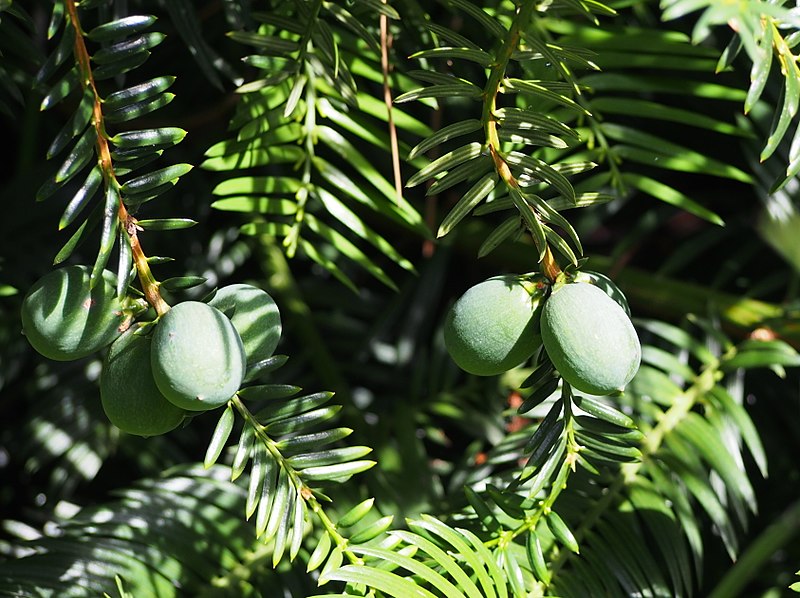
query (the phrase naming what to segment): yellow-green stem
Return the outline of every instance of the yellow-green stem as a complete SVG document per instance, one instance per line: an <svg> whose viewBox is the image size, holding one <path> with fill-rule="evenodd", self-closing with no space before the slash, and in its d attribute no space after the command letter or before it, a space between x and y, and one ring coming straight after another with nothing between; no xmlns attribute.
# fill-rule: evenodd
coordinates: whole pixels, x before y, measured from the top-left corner
<svg viewBox="0 0 800 598"><path fill-rule="evenodd" d="M571 391L569 387L565 385L561 396L564 403L564 419L565 423L564 434L566 438L566 455L547 496L539 503L534 511L527 515L523 523L517 527L504 533L500 536L485 543L487 547L496 545L502 549L522 534L534 531L541 518L550 512L558 497L566 488L569 475L574 471L581 446L576 441L572 418Z"/></svg>
<svg viewBox="0 0 800 598"><path fill-rule="evenodd" d="M519 188L518 182L500 151L500 142L497 126L496 110L497 106L497 97L510 60L520 41L522 27L526 25L531 19L535 5L533 1L523 1L519 7L502 46L497 53L497 59L491 66L490 73L483 94L482 121L484 125L486 144L490 152L497 173L509 188ZM545 240L545 248L537 247L543 255L540 267L543 274L553 282L561 271L548 245Z"/></svg>
<svg viewBox="0 0 800 598"><path fill-rule="evenodd" d="M315 514L323 526L326 532L352 564L363 564L362 559L348 549L349 542L347 538L341 535L335 525L314 495L312 489L306 485L297 473L282 455L275 442L267 435L263 425L261 425L243 402L237 394L230 401L248 425L252 427L257 437L263 444L272 457L278 462L280 468L286 471L289 479L297 494L298 498L304 500L308 506Z"/></svg>

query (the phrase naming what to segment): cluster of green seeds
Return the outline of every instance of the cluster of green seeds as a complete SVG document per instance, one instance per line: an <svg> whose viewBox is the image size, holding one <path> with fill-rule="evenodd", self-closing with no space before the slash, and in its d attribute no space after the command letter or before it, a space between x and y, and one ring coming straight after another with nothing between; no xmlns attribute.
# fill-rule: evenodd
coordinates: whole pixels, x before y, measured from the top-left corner
<svg viewBox="0 0 800 598"><path fill-rule="evenodd" d="M100 393L103 409L111 422L125 432L143 436L163 434L178 427L187 415L216 408L226 403L240 388L248 365L265 360L273 354L281 335L280 313L272 297L260 288L242 283L221 288L207 301L180 302L156 319L137 321L127 299L117 297L112 273L104 272L102 281L90 286L91 269L81 266L69 266L51 272L35 283L23 300L22 313L23 332L33 347L47 358L62 361L78 359L107 348L100 378Z"/></svg>
<svg viewBox="0 0 800 598"><path fill-rule="evenodd" d="M510 275L493 277L470 288L455 303L448 314L444 328L444 340L449 353L458 366L470 373L478 375L497 375L523 363L542 347L563 379L577 390L596 395L604 395L621 391L638 371L641 358L641 346L633 324L620 301L625 302L617 288L603 276L588 272L570 276L551 285L544 277L537 275Z"/></svg>

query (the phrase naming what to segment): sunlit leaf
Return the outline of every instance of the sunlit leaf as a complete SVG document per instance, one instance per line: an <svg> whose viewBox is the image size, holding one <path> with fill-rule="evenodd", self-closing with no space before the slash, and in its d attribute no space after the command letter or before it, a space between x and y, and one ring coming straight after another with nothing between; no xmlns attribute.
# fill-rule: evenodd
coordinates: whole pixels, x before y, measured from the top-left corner
<svg viewBox="0 0 800 598"><path fill-rule="evenodd" d="M482 147L480 143L474 142L451 151L438 158L412 176L406 183L406 186L411 187L415 186L430 179L443 172L450 170L463 163L476 158L480 156L482 152Z"/></svg>
<svg viewBox="0 0 800 598"><path fill-rule="evenodd" d="M100 25L89 31L86 36L96 42L104 42L122 38L140 32L149 27L156 21L156 17L151 15L136 15L126 17Z"/></svg>
<svg viewBox="0 0 800 598"><path fill-rule="evenodd" d="M154 78L128 88L116 91L108 95L103 102L106 110L112 111L153 97L169 89L176 79L173 75Z"/></svg>
<svg viewBox="0 0 800 598"><path fill-rule="evenodd" d="M475 206L492 192L498 183L499 179L496 173L489 173L483 177L468 190L442 221L438 230L437 236L442 237L449 233Z"/></svg>
<svg viewBox="0 0 800 598"><path fill-rule="evenodd" d="M97 166L91 170L83 183L69 202L62 215L59 225L59 229L63 229L70 225L87 205L91 202L98 190L103 179L101 168Z"/></svg>
<svg viewBox="0 0 800 598"><path fill-rule="evenodd" d="M708 221L720 226L724 225L723 220L715 213L707 209L695 201L679 191L655 179L642 175L634 173L625 173L622 178L625 182L638 189L660 200L680 208Z"/></svg>
<svg viewBox="0 0 800 598"><path fill-rule="evenodd" d="M408 158L410 161L417 156L425 153L429 150L451 139L477 131L481 129L482 123L476 119L470 119L461 121L443 127L421 142L410 151Z"/></svg>
<svg viewBox="0 0 800 598"><path fill-rule="evenodd" d="M146 230L157 230L161 231L168 230L176 230L188 228L195 226L197 222L191 219L185 218L173 218L169 219L156 219L138 220L137 225Z"/></svg>
<svg viewBox="0 0 800 598"><path fill-rule="evenodd" d="M231 433L234 421L234 415L232 407L229 405L222 413L215 429L210 439L204 460L204 467L208 468L216 462L224 447Z"/></svg>

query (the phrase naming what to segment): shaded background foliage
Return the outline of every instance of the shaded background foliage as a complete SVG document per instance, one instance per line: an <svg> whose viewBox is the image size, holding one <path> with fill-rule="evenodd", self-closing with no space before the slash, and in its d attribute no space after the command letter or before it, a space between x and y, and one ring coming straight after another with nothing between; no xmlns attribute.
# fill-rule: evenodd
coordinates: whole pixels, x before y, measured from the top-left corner
<svg viewBox="0 0 800 598"><path fill-rule="evenodd" d="M26 539L76 557L71 572L92 591L109 591L108 572L153 577L152 585L167 596L173 583L191 595L309 595L321 591L304 569L315 542L304 543L299 561L272 569L272 556L242 517L246 486L229 485L223 465L206 472L199 467L217 418L201 417L165 437L143 439L122 435L104 421L97 394L98 358L64 364L43 361L20 337L19 307L24 290L48 269L65 236L55 231L63 206L54 201L34 202L36 191L53 169L43 155L74 107L68 103L40 114L41 93L32 78L52 47L45 39L50 3L25 3L34 29L11 13L2 13L0 117L8 151L2 165L0 240L0 449L3 568L20 578L41 574L56 594L71 582L62 558L51 570L35 564L25 571ZM474 519L462 489L488 478L511 481L520 440L524 444L547 411L523 419L514 414L523 372L486 380L460 373L445 353L440 331L447 308L468 286L500 272L534 270L537 256L529 240L508 241L478 261L477 248L505 215L465 219L452 234L436 242L431 239L443 217L465 192L462 185L428 199L420 185L403 194L425 219L430 235L417 223L403 225L380 209L354 208L360 220L386 238L415 272L366 244L360 246L396 287L321 243L341 275L300 253L288 262L277 243L240 232L239 226L260 222L261 216L212 208L214 188L233 174L207 165L186 175L171 193L141 209L147 218L189 216L200 224L188 231L142 234L149 254L177 258L158 269L160 279L194 274L208 279L201 288L175 294L175 299L199 296L216 285L251 280L274 294L284 315L285 329L279 352L292 357L271 381L334 391L343 409L336 424L353 428L353 443L372 447L377 467L331 491L338 516L366 497L374 497L379 515L395 515L395 525L426 512L459 522ZM739 342L760 326L770 326L797 347L797 227L784 233L776 214L791 211L797 190L794 179L776 192L770 189L793 159L786 140L763 165L757 161L787 81L774 66L748 118L742 116L751 64L741 53L725 73L712 73L731 33L717 29L697 47L674 32L692 33L693 20L662 22L659 6L620 2L618 17L600 17L605 38L593 36L594 27L569 17L556 30L565 43L593 50L602 73L578 72L596 92L585 97L598 121L581 122L557 107L552 113L587 134L616 125L620 164L593 147L575 146L566 152L601 164L575 187L617 194L612 202L564 214L580 236L590 267L611 273L627 295L635 317L662 319L702 337L702 328L686 326L685 314L694 313ZM693 590L698 595L788 596L800 558L793 537L799 526L797 452L798 372L788 367L782 379L766 369L732 374L731 386L743 396L769 462L769 478L763 479L750 455L741 464L758 500L758 514L749 516L729 502L740 555L752 550L756 565L734 567L715 523L700 509L694 514L705 552ZM239 60L250 50L225 33L253 30L255 2L130 2L131 11L158 15L156 29L168 35L137 76L177 75L174 102L141 122L143 127L178 126L190 132L183 143L169 150L171 162L203 165L207 150L235 134L231 119L246 101L233 88L262 76L260 70ZM406 1L392 3L404 21L392 24L395 96L416 87L403 73L422 67L410 55L435 45L424 18L483 44L484 29L457 8ZM475 115L472 105L457 99L434 110L416 101L397 105L416 122L397 123L404 156L424 133ZM374 129L346 134L347 141L389 182L392 178L385 122L342 109ZM682 169L667 169L641 152L660 148L636 131L673 142L715 162L691 161ZM598 487L583 471L554 509L573 525ZM319 153L344 172L344 188L371 189L352 159L328 146ZM373 51L356 77L359 92L381 99L382 82ZM628 530L659 514L617 511L603 524ZM480 67L455 60L440 69L482 84ZM677 111L671 121L664 107L642 115L613 97L661 103ZM93 240L79 249L71 260L92 264L98 251ZM376 14L354 3L371 35L378 36ZM580 579L604 568L590 559L588 568L567 569ZM489 2L485 8L508 15L510 4ZM288 172L277 163L264 165L262 175ZM425 161L402 165L407 181ZM720 584L743 571L749 574L732 588ZM733 315L720 308L728 299L740 305ZM324 221L345 235L348 228L334 219ZM155 537L176 537L174 545L153 543ZM352 56L353 40L345 36L341 47ZM691 368L687 346L675 352ZM643 331L643 341L659 345L659 339ZM626 176L624 188L614 178L616 169ZM80 569L95 560L107 569ZM645 535L654 556L659 542ZM331 182L314 177L313 182L329 189ZM609 584L611 595L629 588ZM357 294L339 280L349 279ZM675 93L679 82L690 91Z"/></svg>

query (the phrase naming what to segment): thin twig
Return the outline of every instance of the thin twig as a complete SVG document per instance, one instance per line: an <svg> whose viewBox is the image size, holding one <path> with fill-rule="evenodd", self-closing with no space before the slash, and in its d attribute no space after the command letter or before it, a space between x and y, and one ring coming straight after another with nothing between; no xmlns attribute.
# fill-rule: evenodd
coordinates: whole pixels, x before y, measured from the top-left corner
<svg viewBox="0 0 800 598"><path fill-rule="evenodd" d="M403 189L397 133L393 117L393 103L389 79L389 48L391 44L390 36L388 30L388 17L384 14L380 14L380 21L381 53L381 62L383 78L383 83L384 99L387 110L393 171L396 195L398 203L402 197L402 189ZM385 4L387 0L383 0Z"/></svg>
<svg viewBox="0 0 800 598"><path fill-rule="evenodd" d="M439 200L439 195L436 193L430 195L426 193L425 202L424 218L429 230L435 230L436 226ZM442 127L442 109L440 104L435 111L433 111L431 118L431 130L436 131ZM430 239L424 239L422 247L422 256L426 258L432 257L436 247L436 243ZM438 148L434 148L428 153L432 160L439 156ZM426 181L426 191L432 186L433 180Z"/></svg>

